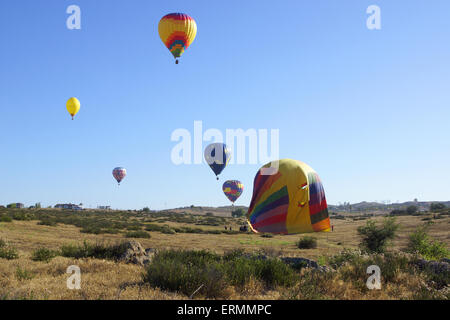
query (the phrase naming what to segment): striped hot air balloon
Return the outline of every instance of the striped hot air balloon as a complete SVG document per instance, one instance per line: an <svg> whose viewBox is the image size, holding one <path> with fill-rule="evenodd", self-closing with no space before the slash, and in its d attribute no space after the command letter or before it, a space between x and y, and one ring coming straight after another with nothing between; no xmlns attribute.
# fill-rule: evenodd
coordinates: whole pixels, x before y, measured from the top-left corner
<svg viewBox="0 0 450 320"><path fill-rule="evenodd" d="M234 206L234 202L240 197L242 193L244 188L242 183L240 181L236 180L227 180L229 181L225 181L222 188L224 193L227 197L233 204Z"/></svg>
<svg viewBox="0 0 450 320"><path fill-rule="evenodd" d="M127 173L125 168L121 167L118 167L114 168L112 173L114 178L115 178L119 185L120 185L120 183L125 177Z"/></svg>
<svg viewBox="0 0 450 320"><path fill-rule="evenodd" d="M162 41L173 55L176 60L177 65L178 63L177 58L181 57L185 50L191 45L195 38L197 33L197 26L195 20L188 15L183 13L172 13L163 17L160 21L158 27L159 34Z"/></svg>
<svg viewBox="0 0 450 320"><path fill-rule="evenodd" d="M316 172L306 164L297 160L284 159L264 165L258 172L255 178L253 194L247 216L249 224L253 231L280 234L288 234L330 231L330 222L324 190L320 179ZM276 168L271 173L268 168Z"/></svg>

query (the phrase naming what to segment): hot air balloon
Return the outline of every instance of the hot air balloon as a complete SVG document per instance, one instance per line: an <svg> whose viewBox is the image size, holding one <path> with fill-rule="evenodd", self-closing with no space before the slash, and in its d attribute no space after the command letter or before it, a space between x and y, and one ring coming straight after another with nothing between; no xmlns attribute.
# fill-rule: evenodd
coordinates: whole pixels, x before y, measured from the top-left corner
<svg viewBox="0 0 450 320"><path fill-rule="evenodd" d="M178 64L178 59L192 43L196 37L197 27L195 20L188 15L183 13L172 13L163 17L160 21L158 27L159 34L162 41L173 55L176 60L176 64Z"/></svg>
<svg viewBox="0 0 450 320"><path fill-rule="evenodd" d="M324 190L320 179L316 172L305 163L290 159L284 159L264 165L255 176L253 195L247 215L249 224L254 232L264 232L278 234L288 234L330 231L330 222ZM268 168L276 168L278 164L278 169L268 173Z"/></svg>
<svg viewBox="0 0 450 320"><path fill-rule="evenodd" d="M72 97L67 101L66 106L66 107L71 116L73 121L75 115L77 114L80 109L80 103L78 99L74 97Z"/></svg>
<svg viewBox="0 0 450 320"><path fill-rule="evenodd" d="M125 177L127 173L126 174L126 169L122 167L117 167L115 168L114 168L112 173L114 178L116 179L119 185L120 185L120 183Z"/></svg>
<svg viewBox="0 0 450 320"><path fill-rule="evenodd" d="M230 159L230 153L227 147L224 143L214 143L207 146L205 150L204 155L206 161L215 174L218 181L219 179L218 175L221 173L228 163Z"/></svg>
<svg viewBox="0 0 450 320"><path fill-rule="evenodd" d="M222 188L224 193L227 197L233 204L234 207L234 202L240 197L242 193L244 188L242 183L240 181L236 180L229 180L225 182L224 183Z"/></svg>

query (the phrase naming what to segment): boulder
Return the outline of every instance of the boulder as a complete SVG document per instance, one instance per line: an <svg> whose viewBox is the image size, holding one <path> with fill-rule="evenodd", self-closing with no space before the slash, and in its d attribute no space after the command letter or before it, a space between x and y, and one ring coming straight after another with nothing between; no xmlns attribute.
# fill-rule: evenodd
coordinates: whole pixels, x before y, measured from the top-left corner
<svg viewBox="0 0 450 320"><path fill-rule="evenodd" d="M144 266L148 264L151 260L155 252L155 249L144 249L140 243L135 241L129 241L124 244L126 249L124 253L119 257L119 261L126 263L130 263L139 265Z"/></svg>
<svg viewBox="0 0 450 320"><path fill-rule="evenodd" d="M439 261L428 261L423 259L419 259L416 263L419 268L422 269L426 269L436 274L450 273L450 263L449 263L445 261L437 262Z"/></svg>

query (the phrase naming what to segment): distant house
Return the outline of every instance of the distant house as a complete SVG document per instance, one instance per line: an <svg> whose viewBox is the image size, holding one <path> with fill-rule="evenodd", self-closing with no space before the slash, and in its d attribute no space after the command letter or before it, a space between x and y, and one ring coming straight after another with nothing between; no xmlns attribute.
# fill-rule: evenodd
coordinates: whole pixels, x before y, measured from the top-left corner
<svg viewBox="0 0 450 320"><path fill-rule="evenodd" d="M24 208L24 204L22 203L14 203L7 205L7 208L17 208L21 209Z"/></svg>
<svg viewBox="0 0 450 320"><path fill-rule="evenodd" d="M109 206L98 206L97 209L104 210L109 210L112 208Z"/></svg>
<svg viewBox="0 0 450 320"><path fill-rule="evenodd" d="M76 210L83 210L83 209L80 205L72 204L58 204L53 207L55 208L63 209Z"/></svg>

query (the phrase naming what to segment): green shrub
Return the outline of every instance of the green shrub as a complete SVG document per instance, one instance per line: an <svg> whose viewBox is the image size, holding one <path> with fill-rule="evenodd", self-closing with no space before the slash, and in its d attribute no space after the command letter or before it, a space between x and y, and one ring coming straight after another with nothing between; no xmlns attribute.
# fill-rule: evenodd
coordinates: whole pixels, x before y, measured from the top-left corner
<svg viewBox="0 0 450 320"><path fill-rule="evenodd" d="M346 248L344 248L344 250L337 254L328 258L327 261L329 265L335 269L336 269L342 266L347 263L352 264L357 263L355 262L360 261L361 257L361 251L357 250L353 250Z"/></svg>
<svg viewBox="0 0 450 320"><path fill-rule="evenodd" d="M30 213L20 212L14 212L12 218L13 220L24 221L29 221L34 219L34 215Z"/></svg>
<svg viewBox="0 0 450 320"><path fill-rule="evenodd" d="M427 226L419 226L413 233L409 235L409 240L406 251L412 253L418 253L426 259L431 260L439 260L443 258L450 258L450 252L446 247L445 243L433 240L429 237L428 233Z"/></svg>
<svg viewBox="0 0 450 320"><path fill-rule="evenodd" d="M52 259L58 255L58 252L45 248L39 248L34 251L33 251L31 259L34 261L50 262Z"/></svg>
<svg viewBox="0 0 450 320"><path fill-rule="evenodd" d="M81 233L96 234L100 234L104 233L104 230L95 226L87 226L89 227L85 227L80 230Z"/></svg>
<svg viewBox="0 0 450 320"><path fill-rule="evenodd" d="M301 249L310 249L317 248L317 239L313 237L309 236L306 236L302 238L297 242L297 247Z"/></svg>
<svg viewBox="0 0 450 320"><path fill-rule="evenodd" d="M6 259L9 260L17 259L19 256L17 251L14 247L8 246L3 240L3 244L0 245L0 258Z"/></svg>
<svg viewBox="0 0 450 320"><path fill-rule="evenodd" d="M128 225L126 228L127 230L132 231L141 231L141 226L139 225Z"/></svg>
<svg viewBox="0 0 450 320"><path fill-rule="evenodd" d="M26 280L30 280L34 278L35 275L31 272L25 269L23 269L19 267L17 267L16 272L16 278L20 281Z"/></svg>
<svg viewBox="0 0 450 320"><path fill-rule="evenodd" d="M6 215L0 215L0 222L12 222L12 218Z"/></svg>
<svg viewBox="0 0 450 320"><path fill-rule="evenodd" d="M100 243L91 244L85 241L82 245L75 245L71 244L62 246L60 250L62 256L74 258L78 259L83 258L93 258L102 259L117 260L126 252L127 248L126 244L122 243L119 244L107 245Z"/></svg>
<svg viewBox="0 0 450 320"><path fill-rule="evenodd" d="M289 286L295 283L296 277L295 271L278 259L265 259L255 256L248 256L241 250L236 250L229 252L222 256L206 251L186 251L171 250L167 251L161 251L157 253L147 268L142 280L154 286L165 290L178 291L190 295L199 288L198 294L210 298L228 298L225 288L229 285L243 286L252 279L261 281L271 288L278 286Z"/></svg>
<svg viewBox="0 0 450 320"><path fill-rule="evenodd" d="M233 211L232 212L232 217L237 218L242 217L246 215L246 211L244 209L240 208L238 209L237 209Z"/></svg>
<svg viewBox="0 0 450 320"><path fill-rule="evenodd" d="M395 217L386 217L381 225L377 226L373 220L368 220L365 226L358 227L357 232L362 238L360 245L362 249L370 253L381 253L385 252L387 247L390 243L390 241L394 239L396 235L399 225L395 223Z"/></svg>
<svg viewBox="0 0 450 320"><path fill-rule="evenodd" d="M131 232L127 232L125 235L125 237L130 238L150 238L150 234L144 231L135 231Z"/></svg>
<svg viewBox="0 0 450 320"><path fill-rule="evenodd" d="M432 203L430 206L430 211L435 212L440 212L438 211L443 210L447 207L442 203Z"/></svg>

